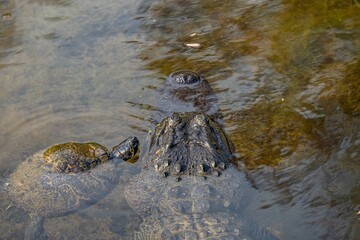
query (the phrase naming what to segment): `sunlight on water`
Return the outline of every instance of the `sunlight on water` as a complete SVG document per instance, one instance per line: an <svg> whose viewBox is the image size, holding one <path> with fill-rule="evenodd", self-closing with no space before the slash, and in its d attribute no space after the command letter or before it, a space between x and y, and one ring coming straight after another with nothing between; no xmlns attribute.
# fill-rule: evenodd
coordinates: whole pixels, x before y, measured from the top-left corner
<svg viewBox="0 0 360 240"><path fill-rule="evenodd" d="M207 78L217 95L220 109L223 113L227 132L239 156L239 165L245 165L250 181L257 190L257 194L245 213L282 239L356 239L360 232L360 165L360 3L356 0L339 0L311 1L289 0L282 1L248 0L212 1L204 0L132 1L26 0L22 1L0 0L0 133L0 183L6 183L6 179L24 159L39 150L56 143L71 141L95 141L109 147L134 134L143 143L147 132L154 127L152 116L156 114L156 90L171 72L182 69L197 71ZM121 239L135 230L141 220L128 206L123 196L123 189L128 177L124 174L118 187L105 198L86 210L64 217L49 219L44 226L51 239L97 238L102 239ZM13 205L5 193L0 191L0 239L20 239L30 219L27 213ZM129 175L139 170L140 163L129 167Z"/></svg>

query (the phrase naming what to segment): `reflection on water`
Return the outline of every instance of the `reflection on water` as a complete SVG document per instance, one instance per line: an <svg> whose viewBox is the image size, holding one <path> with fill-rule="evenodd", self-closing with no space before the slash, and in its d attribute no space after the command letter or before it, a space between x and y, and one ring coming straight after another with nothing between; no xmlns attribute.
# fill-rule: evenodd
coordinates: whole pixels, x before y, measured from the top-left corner
<svg viewBox="0 0 360 240"><path fill-rule="evenodd" d="M130 135L136 135L141 139L152 124L148 119L156 111L153 107L154 93L163 78L175 70L188 69L200 72L209 80L218 95L220 107L223 111L227 130L249 174L249 179L258 190L258 194L246 213L283 239L355 239L360 232L360 225L357 214L360 209L360 134L359 130L360 100L360 3L355 0L300 1L296 0L276 1L253 0L211 1L206 0L128 1L109 0L87 3L74 0L31 0L25 1L1 0L0 39L0 132L0 176L6 178L22 160L31 154L54 143L69 141L95 141L109 146ZM136 228L139 220L123 201L122 192L126 176L121 185L112 193L93 207L80 213L47 221L46 229L51 237L57 238L66 231L65 238L79 238L79 228L86 237L94 228L99 239L116 238ZM2 193L0 230L4 238L19 238L28 221L27 213L14 207L7 208L12 202Z"/></svg>

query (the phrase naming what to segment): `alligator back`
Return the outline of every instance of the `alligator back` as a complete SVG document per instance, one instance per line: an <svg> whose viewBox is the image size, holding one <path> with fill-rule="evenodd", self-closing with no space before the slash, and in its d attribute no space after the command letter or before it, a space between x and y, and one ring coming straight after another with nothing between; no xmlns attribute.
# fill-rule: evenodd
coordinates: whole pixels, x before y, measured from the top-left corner
<svg viewBox="0 0 360 240"><path fill-rule="evenodd" d="M247 198L251 190L246 181L239 171L231 168L225 171L219 176L211 175L206 177L196 176L184 176L180 179L170 176L165 178L153 171L144 170L139 174L133 177L130 181L125 190L125 195L130 206L143 217L144 221L141 226L139 232L134 234L134 239L272 239L272 235L264 229L260 228L250 221L239 216L243 207L247 201L244 197L245 191Z"/></svg>

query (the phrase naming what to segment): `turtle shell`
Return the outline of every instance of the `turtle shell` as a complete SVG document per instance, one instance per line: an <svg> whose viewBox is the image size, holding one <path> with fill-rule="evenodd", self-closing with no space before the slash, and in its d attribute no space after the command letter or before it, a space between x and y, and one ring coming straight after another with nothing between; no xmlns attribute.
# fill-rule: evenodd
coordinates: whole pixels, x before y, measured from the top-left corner
<svg viewBox="0 0 360 240"><path fill-rule="evenodd" d="M43 155L44 164L40 166L52 172L65 173L76 173L86 171L91 169L95 167L95 166L108 160L110 155L107 149L103 146L97 143L92 142L84 143L70 142L66 143L54 145L46 150Z"/></svg>
<svg viewBox="0 0 360 240"><path fill-rule="evenodd" d="M42 150L29 157L16 168L9 178L8 192L10 196L16 204L31 213L29 214L47 217L62 216L67 214L89 206L105 196L116 186L119 176L118 170L116 167L116 159L109 160L109 154L106 148L96 143L66 143L53 146L45 150Z"/></svg>

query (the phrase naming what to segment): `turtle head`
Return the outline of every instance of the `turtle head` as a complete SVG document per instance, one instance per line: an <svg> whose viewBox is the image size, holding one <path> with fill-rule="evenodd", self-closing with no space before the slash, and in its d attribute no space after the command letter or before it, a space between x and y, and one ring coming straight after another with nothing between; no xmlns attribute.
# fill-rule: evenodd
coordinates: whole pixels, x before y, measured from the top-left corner
<svg viewBox="0 0 360 240"><path fill-rule="evenodd" d="M118 145L112 148L111 157L115 158L119 158L124 160L125 161L126 161L134 157L136 154L138 150L139 146L139 140L135 137L130 137L126 139Z"/></svg>

